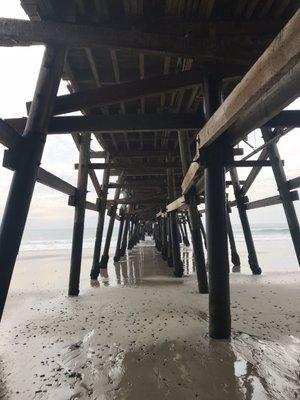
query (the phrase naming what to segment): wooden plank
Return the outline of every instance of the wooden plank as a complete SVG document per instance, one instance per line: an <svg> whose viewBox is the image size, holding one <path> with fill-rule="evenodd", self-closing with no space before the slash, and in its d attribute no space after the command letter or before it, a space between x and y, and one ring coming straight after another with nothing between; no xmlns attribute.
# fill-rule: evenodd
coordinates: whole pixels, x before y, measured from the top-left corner
<svg viewBox="0 0 300 400"><path fill-rule="evenodd" d="M58 191L62 193L66 194L70 196L75 195L76 189L75 187L70 184L66 182L60 178L49 172L40 167L38 171L37 179L37 183L38 182Z"/></svg>
<svg viewBox="0 0 300 400"><path fill-rule="evenodd" d="M140 163L136 164L132 163L131 164L125 163L90 163L89 165L89 169L91 170L112 169L122 169L125 170L123 171L136 169L141 171L145 170L148 171L153 169L172 168L180 168L180 164L172 162L156 163L150 162L152 163ZM75 164L75 169L78 169L78 163Z"/></svg>
<svg viewBox="0 0 300 400"><path fill-rule="evenodd" d="M121 29L115 26L109 25L105 27L104 24L100 26L83 25L50 21L30 21L14 19L0 18L0 46L19 46L42 45L47 43L64 45L68 47L78 47L83 48L100 47L135 51L145 53L174 56L197 56L203 60L241 61L243 56L245 61L264 48L269 40L269 35L259 37L255 32L250 33L252 40L240 32L244 29L242 23L239 30L231 24L236 35L241 33L240 41L236 41L235 37L226 36L226 26L222 27L223 33L222 40L216 41L215 37L211 38L210 33L213 28L206 25L206 31L202 37L192 36L185 36L190 33L190 29L184 28L186 32L181 34L177 31L172 34L168 33L166 26L158 28L158 24L150 24L150 30L145 25L138 29L136 25ZM265 24L264 29L273 33L275 28L267 29ZM200 29L194 24L193 29Z"/></svg>
<svg viewBox="0 0 300 400"><path fill-rule="evenodd" d="M236 167L245 167L249 168L256 167L270 167L271 165L270 161L268 160L235 160L232 165L229 166L229 169L231 166Z"/></svg>
<svg viewBox="0 0 300 400"><path fill-rule="evenodd" d="M20 137L18 133L5 121L0 118L0 143L5 146L9 148L13 147L16 144ZM24 124L23 129L24 131L25 126Z"/></svg>
<svg viewBox="0 0 300 400"><path fill-rule="evenodd" d="M93 202L86 201L86 209L88 210L95 211L99 211L99 205L96 203L91 203Z"/></svg>
<svg viewBox="0 0 300 400"><path fill-rule="evenodd" d="M198 113L166 113L164 114L138 114L116 115L75 116L65 116L52 118L49 125L48 134L57 134L87 132L107 134L110 132L147 132L173 130L195 130L203 126L204 120L203 116ZM5 120L6 125L11 126L16 130L21 133L25 126L27 118L14 118ZM1 120L0 122L0 133L1 131Z"/></svg>
<svg viewBox="0 0 300 400"><path fill-rule="evenodd" d="M288 180L288 186L290 190L295 189L300 187L300 177L298 177Z"/></svg>
<svg viewBox="0 0 300 400"><path fill-rule="evenodd" d="M54 115L67 113L82 110L80 109L95 107L128 101L139 99L139 98L152 96L167 92L173 91L179 88L189 88L200 83L203 75L201 71L194 70L196 71L186 71L175 74L161 75L145 79L112 85L107 85L100 88L92 89L60 96L57 97L53 113ZM30 108L30 102L27 107Z"/></svg>
<svg viewBox="0 0 300 400"><path fill-rule="evenodd" d="M192 162L189 168L187 173L184 178L181 186L183 195L184 194L186 194L191 187L194 181L196 173L199 171L200 167L199 163L197 162Z"/></svg>
<svg viewBox="0 0 300 400"><path fill-rule="evenodd" d="M201 114L195 113L163 113L161 114L142 114L112 115L78 116L73 116L53 117L50 122L48 134L56 134L86 132L98 132L104 134L110 132L123 132L121 131L132 132L139 131L148 132L164 130L189 130L200 129L204 122L204 118ZM264 126L269 127L300 127L300 111L283 111L267 122ZM17 132L22 133L26 124L27 118L11 118L13 119L0 120L0 142L3 144L9 140L13 134L10 130L12 126ZM238 148L234 151L242 151L242 148Z"/></svg>
<svg viewBox="0 0 300 400"><path fill-rule="evenodd" d="M183 206L185 204L185 200L184 196L182 196L178 198L174 200L174 201L167 205L167 212L175 211L176 210Z"/></svg>
<svg viewBox="0 0 300 400"><path fill-rule="evenodd" d="M300 127L300 111L296 110L286 110L288 111L283 111L264 124L264 127L280 128L291 127Z"/></svg>
<svg viewBox="0 0 300 400"><path fill-rule="evenodd" d="M286 76L293 79L293 68L299 63L300 55L300 10L298 10L293 17L258 60L231 93L198 134L199 144L199 148L207 146L215 140L242 116L243 111L254 104L263 97L265 102L265 92L281 79ZM287 103L287 101L292 101L300 90L299 85L292 94L282 93L282 109ZM265 110L265 117L267 120L273 117L279 111L278 110ZM239 133L240 137L247 133L243 131ZM260 124L262 121L254 121L255 124Z"/></svg>
<svg viewBox="0 0 300 400"><path fill-rule="evenodd" d="M260 208L270 206L280 204L282 203L281 197L278 195L276 196L274 196L255 201L251 202L245 204L246 209L251 210L249 209L253 209ZM292 191L291 193L290 191L291 200L294 201L299 200L299 196L297 191Z"/></svg>

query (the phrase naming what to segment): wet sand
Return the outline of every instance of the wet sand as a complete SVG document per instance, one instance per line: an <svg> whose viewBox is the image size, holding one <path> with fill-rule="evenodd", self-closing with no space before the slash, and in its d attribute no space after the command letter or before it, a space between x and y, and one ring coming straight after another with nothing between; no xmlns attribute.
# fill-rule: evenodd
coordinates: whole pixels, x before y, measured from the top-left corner
<svg viewBox="0 0 300 400"><path fill-rule="evenodd" d="M1 326L0 351L0 399L51 399L55 400L78 399L117 399L144 400L172 399L235 400L294 399L299 397L299 354L300 338L299 315L300 293L300 271L270 272L255 277L245 273L230 275L233 335L231 341L216 341L208 339L208 297L197 293L190 250L186 249L183 254L186 276L182 279L174 278L170 269L161 258L150 240L134 249L121 263L113 264L112 259L106 274L102 274L99 287L91 287L88 275L93 253L86 249L82 270L81 294L77 299L66 297L69 265L69 250L22 252L17 264L5 313Z"/></svg>

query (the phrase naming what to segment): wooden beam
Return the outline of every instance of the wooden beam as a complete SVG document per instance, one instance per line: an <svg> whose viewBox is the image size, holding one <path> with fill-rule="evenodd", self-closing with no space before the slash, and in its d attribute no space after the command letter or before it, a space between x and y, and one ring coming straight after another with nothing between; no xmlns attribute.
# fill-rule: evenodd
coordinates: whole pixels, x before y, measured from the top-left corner
<svg viewBox="0 0 300 400"><path fill-rule="evenodd" d="M38 171L37 179L37 183L38 182L58 191L62 193L66 194L70 196L74 196L76 191L76 188L70 184L66 182L60 178L49 172L40 167Z"/></svg>
<svg viewBox="0 0 300 400"><path fill-rule="evenodd" d="M143 97L158 95L162 93L174 91L175 89L182 88L189 88L200 83L202 78L202 71L186 71L175 74L161 75L145 79L113 85L107 85L100 88L92 89L60 96L57 97L53 113L54 115L72 112L87 108L95 107L128 101L134 100ZM30 108L30 102L27 107Z"/></svg>
<svg viewBox="0 0 300 400"><path fill-rule="evenodd" d="M195 113L167 113L163 114L138 114L116 115L72 116L55 117L51 119L48 131L48 134L56 134L84 132L96 132L104 134L111 132L132 132L139 131L148 132L165 130L192 130L200 129L204 122L203 116ZM2 121L2 124L6 123L7 129L11 127L21 133L25 126L27 118L15 118ZM2 131L5 132L0 122L0 136Z"/></svg>
<svg viewBox="0 0 300 400"><path fill-rule="evenodd" d="M298 10L293 17L258 60L231 93L198 134L199 148L207 146L214 141L230 127L230 136L236 134L235 142L239 140L256 127L260 127L264 124L298 96L300 89L296 79L299 73L300 67L300 10ZM260 108L261 118L254 119L252 114L252 122L249 128L245 131L245 111L249 110L251 106ZM278 104L271 107L266 107L266 100L274 101L274 99L268 99L273 92L280 89ZM239 118L244 129L231 126L235 123L239 122ZM293 83L290 90L283 90L289 84L286 82ZM270 94L265 93L270 90Z"/></svg>
<svg viewBox="0 0 300 400"><path fill-rule="evenodd" d="M275 195L277 196L274 196L266 198L251 202L245 204L246 209L254 209L269 206L280 204L282 203L281 197L279 195ZM294 201L299 200L299 196L297 191L291 191L290 194L291 200Z"/></svg>
<svg viewBox="0 0 300 400"><path fill-rule="evenodd" d="M268 121L263 125L266 127L279 128L296 127L300 127L300 111L298 110L290 110L286 111L283 111Z"/></svg>
<svg viewBox="0 0 300 400"><path fill-rule="evenodd" d="M295 178L288 180L288 185L290 190L295 189L300 187L300 177L296 177L298 178Z"/></svg>
<svg viewBox="0 0 300 400"><path fill-rule="evenodd" d="M5 146L9 148L12 148L17 142L20 138L18 132L14 129L5 121L0 118L0 143ZM24 130L27 118L23 127L22 131Z"/></svg>
<svg viewBox="0 0 300 400"><path fill-rule="evenodd" d="M172 162L166 163L168 162L162 163L155 163L151 162L153 163L141 163L131 164L123 163L125 164L119 163L90 163L89 165L89 169L91 170L108 169L123 169L125 172L128 168L129 170L136 169L141 171L146 170L167 168L180 167L180 164ZM78 169L79 164L75 164L75 169Z"/></svg>
<svg viewBox="0 0 300 400"><path fill-rule="evenodd" d="M182 196L178 198L174 200L174 201L167 205L166 210L167 208L167 212L169 212L177 210L183 206L184 204L185 206L185 200L184 196Z"/></svg>
<svg viewBox="0 0 300 400"><path fill-rule="evenodd" d="M267 28L265 23L263 29L267 31L267 35L259 34L251 30L250 37L241 33L245 29L241 23L240 28L234 27L233 22L227 24L227 28L232 30L233 38L226 34L226 25L220 26L222 40L216 41L216 36L210 38L210 32L219 24L205 25L206 32L201 37L194 35L187 36L192 31L181 24L181 29L184 33L174 32L170 34L166 27L161 24L160 28L155 28L157 24L150 24L150 29L144 26L138 29L134 26L128 26L122 30L117 26L107 25L95 26L56 22L52 21L30 21L14 19L0 18L0 46L23 46L51 44L61 44L71 48L77 47L85 48L99 47L128 50L145 53L175 56L196 56L202 60L225 60L243 62L242 57L249 60L259 50L264 48L270 39L269 33L274 34L274 25L271 24L271 29ZM240 40L236 41L234 36L240 34ZM194 24L193 29L200 29Z"/></svg>

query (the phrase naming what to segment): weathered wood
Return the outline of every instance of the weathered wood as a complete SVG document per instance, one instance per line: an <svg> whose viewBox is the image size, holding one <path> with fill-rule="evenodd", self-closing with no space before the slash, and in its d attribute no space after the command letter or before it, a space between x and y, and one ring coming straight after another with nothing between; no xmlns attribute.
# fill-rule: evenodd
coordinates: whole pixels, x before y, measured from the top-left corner
<svg viewBox="0 0 300 400"><path fill-rule="evenodd" d="M252 184L261 170L263 168L261 167L253 167L245 181L242 187L243 191L244 196L250 188ZM264 160L268 158L268 152L266 148L264 148L258 158L258 160Z"/></svg>
<svg viewBox="0 0 300 400"><path fill-rule="evenodd" d="M196 130L203 126L203 116L193 113L165 113L161 114L138 114L116 115L101 115L79 116L64 116L52 118L49 125L48 134L67 134L81 132L87 132L107 134L113 132L149 132L167 130ZM3 122L8 124L7 130L11 126L19 132L22 132L26 123L27 118L16 118L12 119L8 119ZM1 132L5 133L4 129L1 129L1 119L0 121L0 142L1 140ZM103 152L99 152L102 159L103 157Z"/></svg>
<svg viewBox="0 0 300 400"><path fill-rule="evenodd" d="M98 211L99 207L97 203L93 203L88 201L86 201L85 205L85 209L87 210L94 211Z"/></svg>
<svg viewBox="0 0 300 400"><path fill-rule="evenodd" d="M181 186L183 195L184 194L186 194L193 184L194 182L196 173L199 171L200 167L198 161L191 163L189 168L186 174L185 175Z"/></svg>
<svg viewBox="0 0 300 400"><path fill-rule="evenodd" d="M239 42L228 36L222 35L222 41L217 41L216 37L212 38L207 34L203 39L192 36L168 34L166 29L162 33L139 30L135 28L119 29L115 26L105 27L64 23L49 21L30 21L0 18L0 46L24 46L50 44L60 44L70 47L81 47L85 48L96 47L102 47L135 51L145 53L175 56L195 56L204 61L212 60L241 62L252 58L270 42L268 34L265 38L251 35L251 41L246 35L241 35ZM155 23L150 26L155 30Z"/></svg>
<svg viewBox="0 0 300 400"><path fill-rule="evenodd" d="M300 187L300 177L296 177L296 178L291 179L287 181L289 189L290 190L295 189Z"/></svg>
<svg viewBox="0 0 300 400"><path fill-rule="evenodd" d="M215 140L235 122L242 117L243 111L247 109L258 101L261 101L263 95L264 106L265 104L265 92L274 86L274 82L278 82L287 75L291 80L294 76L294 68L299 63L300 55L300 11L298 10L293 17L241 81L235 88L198 134L199 146L201 148L210 144ZM300 91L299 84L293 93L284 92L281 96L282 101L281 106L281 110L289 102L295 99ZM265 113L265 121L254 121L252 123L261 125L278 113L278 109L269 109ZM239 134L240 138L248 133L243 130Z"/></svg>
<svg viewBox="0 0 300 400"><path fill-rule="evenodd" d="M72 244L71 255L71 259L69 281L69 285L68 296L78 296L79 292L81 265L83 242L84 225L85 211L89 206L86 201L88 174L88 169L90 146L90 135L85 135L81 137L80 142L79 163L80 167L78 171L77 186L75 197L75 207L74 220Z"/></svg>
<svg viewBox="0 0 300 400"><path fill-rule="evenodd" d="M96 132L106 134L113 132L147 132L175 130L196 130L202 128L205 118L197 113L162 113L158 114L138 114L114 115L67 116L53 117L49 122L48 134L67 134L81 132ZM10 127L13 127L17 132L22 133L26 124L27 118L11 118L13 119L0 120L0 142L9 148L13 144L7 144L14 138L15 134L11 131ZM283 111L266 123L265 127L300 127L300 111ZM105 152L91 152L91 158L105 158ZM235 148L235 155L242 155L243 148ZM157 150L159 154L167 155L168 151ZM136 157L143 152L141 151L136 154L129 152L132 156ZM118 157L125 153L116 153L111 156ZM153 151L149 154L155 154Z"/></svg>
<svg viewBox="0 0 300 400"><path fill-rule="evenodd" d="M167 206L167 212L171 212L177 210L183 205L185 204L185 200L184 196L181 196L169 204Z"/></svg>
<svg viewBox="0 0 300 400"><path fill-rule="evenodd" d="M146 170L147 172L150 168L151 169L174 168L175 167L179 168L180 164L173 162L169 163L165 162L166 163L151 162L148 167L146 163L94 163L90 163L89 165L89 169L91 170L114 169L124 170L126 172L127 168L129 170L139 169L141 171ZM75 169L78 169L78 164L75 164Z"/></svg>
<svg viewBox="0 0 300 400"><path fill-rule="evenodd" d="M277 196L273 196L258 200L246 203L245 206L247 210L249 210L259 208L276 205L281 204L282 204L282 200L280 196L278 194ZM299 196L297 191L291 191L289 195L290 196L290 200L293 201L299 200Z"/></svg>
<svg viewBox="0 0 300 400"><path fill-rule="evenodd" d="M293 127L300 127L300 111L296 110L287 110L281 112L277 115L268 121L263 125L266 127L278 128Z"/></svg>
<svg viewBox="0 0 300 400"><path fill-rule="evenodd" d="M74 196L76 191L76 188L70 184L66 182L60 178L49 172L40 167L38 171L37 179L37 183L38 182L54 189L62 193L66 194L70 196Z"/></svg>
<svg viewBox="0 0 300 400"><path fill-rule="evenodd" d="M139 99L141 97L153 96L163 93L172 91L179 88L189 88L200 83L202 75L199 71L186 71L175 74L161 75L145 79L113 85L107 85L100 88L83 91L57 97L54 109L54 114L62 114L80 110L84 108L98 107L106 105ZM30 102L27 107L30 108Z"/></svg>
<svg viewBox="0 0 300 400"><path fill-rule="evenodd" d="M15 263L19 249L28 213L32 197L44 147L47 128L52 111L54 101L58 88L63 69L65 54L65 49L60 47L50 47L46 48L42 62L31 109L27 123L21 140L22 145L12 151L21 152L16 154L17 162L15 166L15 170L1 223L0 236L0 319L1 319ZM26 151L23 150L26 145Z"/></svg>
<svg viewBox="0 0 300 400"><path fill-rule="evenodd" d="M0 118L0 143L5 146L9 148L11 148L15 146L19 139L20 138L18 133L5 121ZM26 122L23 126L22 133L26 125Z"/></svg>

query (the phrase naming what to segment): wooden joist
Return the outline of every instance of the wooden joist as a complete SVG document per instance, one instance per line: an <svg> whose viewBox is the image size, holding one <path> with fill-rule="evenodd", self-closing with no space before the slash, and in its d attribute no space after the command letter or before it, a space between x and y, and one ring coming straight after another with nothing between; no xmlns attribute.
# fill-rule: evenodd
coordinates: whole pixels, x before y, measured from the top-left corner
<svg viewBox="0 0 300 400"><path fill-rule="evenodd" d="M166 113L162 114L142 114L112 115L78 116L73 116L55 117L51 119L48 131L48 134L59 134L83 132L87 132L107 134L111 132L136 132L134 131L146 132L176 130L191 130L200 129L204 123L204 119L202 115L198 113ZM25 118L6 119L5 122L16 130L21 133L25 126L27 119ZM0 125L0 134L1 132L1 123Z"/></svg>
<svg viewBox="0 0 300 400"><path fill-rule="evenodd" d="M67 195L71 196L75 195L76 189L75 187L70 184L66 182L60 178L49 172L40 167L38 172L37 181L38 182Z"/></svg>
<svg viewBox="0 0 300 400"><path fill-rule="evenodd" d="M175 211L176 210L180 208L184 205L185 205L185 198L186 197L182 196L176 199L171 203L167 205L167 212Z"/></svg>
<svg viewBox="0 0 300 400"><path fill-rule="evenodd" d="M245 204L246 209L248 210L265 207L280 204L282 203L281 197L278 195L274 196L273 196L255 201L250 202ZM292 191L290 192L291 200L294 201L299 200L299 196L297 191Z"/></svg>
<svg viewBox="0 0 300 400"><path fill-rule="evenodd" d="M300 127L300 111L296 110L286 110L288 111L283 111L265 123L264 127L281 128L296 127Z"/></svg>
<svg viewBox="0 0 300 400"><path fill-rule="evenodd" d="M89 169L91 170L112 169L121 169L125 171L128 170L126 169L131 170L136 169L142 171L148 171L152 169L173 168L180 168L180 164L173 162L156 163L150 162L152 163L140 163L136 164L132 163L91 163L89 165ZM75 164L75 169L78 169L78 163Z"/></svg>
<svg viewBox="0 0 300 400"><path fill-rule="evenodd" d="M152 32L145 28L139 29L132 27L121 29L115 26L102 26L85 25L47 21L31 21L0 18L0 46L19 46L42 45L49 43L64 45L71 48L85 48L102 47L135 51L145 53L175 56L196 56L201 60L238 61L249 60L260 50L264 48L270 40L269 33L274 33L274 29L270 32L270 28L263 27L268 31L265 37L262 32L258 35L253 31L249 36L241 34L238 42L233 35L226 35L226 26L222 26L223 32L220 36L222 40L216 40L218 36L211 37L210 33L216 23L209 27L206 23L207 33L200 37L189 35L190 29L184 34L178 31L170 34L165 25L161 34L155 29L156 24L151 24ZM238 28L231 22L231 30L234 29L235 35L239 35ZM244 25L240 24L241 31Z"/></svg>
<svg viewBox="0 0 300 400"><path fill-rule="evenodd" d="M290 190L295 189L300 187L300 177L298 177L288 180L288 186Z"/></svg>
<svg viewBox="0 0 300 400"><path fill-rule="evenodd" d="M57 97L53 112L54 115L67 113L81 110L87 108L98 107L111 104L129 101L144 97L158 95L162 93L171 92L179 88L187 88L192 87L201 83L202 75L202 71L186 71L175 74L161 75L141 80L122 83L114 85L107 85L102 87L60 96ZM27 107L30 108L30 102Z"/></svg>
<svg viewBox="0 0 300 400"><path fill-rule="evenodd" d="M16 130L11 127L8 123L0 118L0 143L6 147L11 148L16 144L20 137ZM22 130L24 129L25 125L24 125Z"/></svg>

